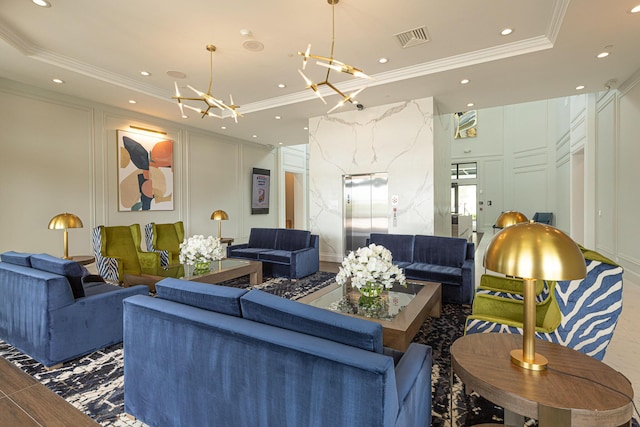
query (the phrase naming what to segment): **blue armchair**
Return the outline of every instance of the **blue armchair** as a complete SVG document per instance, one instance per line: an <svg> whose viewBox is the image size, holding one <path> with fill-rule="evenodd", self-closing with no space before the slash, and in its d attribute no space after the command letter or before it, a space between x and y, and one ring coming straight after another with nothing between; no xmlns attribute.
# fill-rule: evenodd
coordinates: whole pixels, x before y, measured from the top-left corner
<svg viewBox="0 0 640 427"><path fill-rule="evenodd" d="M88 275L87 271L76 262L42 254L29 254L13 252L6 252L1 255L0 270L0 338L47 367L51 367L122 341L123 335L123 300L132 295L148 294L147 286L135 286L126 289L106 283L94 275Z"/></svg>

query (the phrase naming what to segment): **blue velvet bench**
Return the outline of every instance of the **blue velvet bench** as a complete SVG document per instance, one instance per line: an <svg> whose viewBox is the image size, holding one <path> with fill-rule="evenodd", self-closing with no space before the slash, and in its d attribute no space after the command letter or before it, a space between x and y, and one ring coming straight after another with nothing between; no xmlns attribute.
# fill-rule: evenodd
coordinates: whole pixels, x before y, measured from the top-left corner
<svg viewBox="0 0 640 427"><path fill-rule="evenodd" d="M248 243L227 246L227 258L235 258L248 259L262 262L263 268L263 276L296 278L296 279L311 275L319 270L319 237L304 230L269 228L252 228Z"/></svg>
<svg viewBox="0 0 640 427"><path fill-rule="evenodd" d="M197 426L214 425L218 427L259 426L357 427L430 426L432 405L431 381L432 361L431 347L413 342L405 353L394 352L390 356L382 345L382 326L376 323L343 315L282 298L257 290L246 290L168 278L156 283L157 297L134 296L124 300L124 390L125 412L151 426Z"/></svg>

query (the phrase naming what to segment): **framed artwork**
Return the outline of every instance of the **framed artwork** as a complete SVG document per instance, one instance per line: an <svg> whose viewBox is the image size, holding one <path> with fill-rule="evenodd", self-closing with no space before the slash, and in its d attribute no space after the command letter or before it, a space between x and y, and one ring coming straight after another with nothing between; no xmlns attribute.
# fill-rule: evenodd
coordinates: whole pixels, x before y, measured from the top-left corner
<svg viewBox="0 0 640 427"><path fill-rule="evenodd" d="M174 210L173 186L174 167L173 156L173 141L166 138L166 136L143 133L135 133L118 129L117 133L118 155L118 187L119 211Z"/></svg>
<svg viewBox="0 0 640 427"><path fill-rule="evenodd" d="M477 133L477 110L472 110L465 112L460 112L454 113L454 139L458 139L476 137Z"/></svg>
<svg viewBox="0 0 640 427"><path fill-rule="evenodd" d="M253 168L252 175L252 190L251 213L254 214L268 214L269 212L270 175L270 171L265 169Z"/></svg>

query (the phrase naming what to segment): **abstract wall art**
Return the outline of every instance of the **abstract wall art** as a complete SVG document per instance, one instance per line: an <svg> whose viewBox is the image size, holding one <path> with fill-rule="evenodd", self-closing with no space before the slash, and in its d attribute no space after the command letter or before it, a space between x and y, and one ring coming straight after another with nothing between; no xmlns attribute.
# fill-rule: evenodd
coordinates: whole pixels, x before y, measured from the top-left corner
<svg viewBox="0 0 640 427"><path fill-rule="evenodd" d="M454 113L454 139L472 138L477 136L477 110L470 110L470 111Z"/></svg>
<svg viewBox="0 0 640 427"><path fill-rule="evenodd" d="M173 141L164 136L118 130L117 134L118 150L118 187L119 211L174 210L173 186L174 167L173 154Z"/></svg>

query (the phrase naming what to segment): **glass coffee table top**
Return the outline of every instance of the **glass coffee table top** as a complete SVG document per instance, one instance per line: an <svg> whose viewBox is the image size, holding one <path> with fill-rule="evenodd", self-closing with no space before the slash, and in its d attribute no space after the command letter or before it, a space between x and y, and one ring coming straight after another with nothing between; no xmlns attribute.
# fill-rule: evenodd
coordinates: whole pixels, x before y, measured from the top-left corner
<svg viewBox="0 0 640 427"><path fill-rule="evenodd" d="M200 271L196 272L194 265L184 264L173 264L163 268L161 272L160 272L163 277L168 277L182 279L191 279L196 277L220 272L231 269L248 266L251 263L247 260L226 258L218 261L213 261L209 263L209 269L205 271Z"/></svg>
<svg viewBox="0 0 640 427"><path fill-rule="evenodd" d="M303 302L321 308L343 313L383 320L391 321L409 305L424 286L421 284L408 282L406 287L396 284L390 289L384 291L378 299L363 297L360 293L357 288L352 288L349 284L341 285L335 283L328 286L323 290L326 292L318 292L314 298Z"/></svg>

